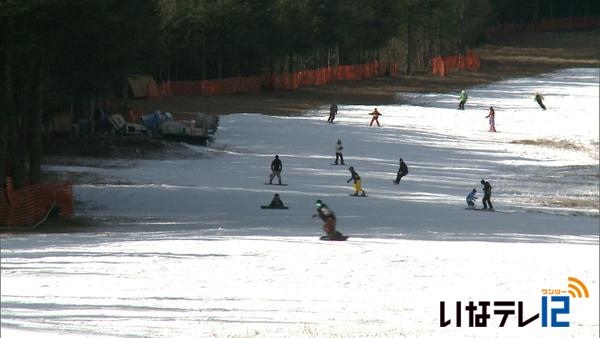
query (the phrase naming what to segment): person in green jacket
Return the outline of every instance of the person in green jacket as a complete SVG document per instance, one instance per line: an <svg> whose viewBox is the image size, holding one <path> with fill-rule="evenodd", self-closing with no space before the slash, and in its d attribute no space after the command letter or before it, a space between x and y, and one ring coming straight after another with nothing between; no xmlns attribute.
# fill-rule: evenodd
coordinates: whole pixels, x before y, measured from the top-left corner
<svg viewBox="0 0 600 338"><path fill-rule="evenodd" d="M464 110L465 103L467 102L468 98L468 96L465 90L462 90L459 97L459 104L458 109L460 110Z"/></svg>

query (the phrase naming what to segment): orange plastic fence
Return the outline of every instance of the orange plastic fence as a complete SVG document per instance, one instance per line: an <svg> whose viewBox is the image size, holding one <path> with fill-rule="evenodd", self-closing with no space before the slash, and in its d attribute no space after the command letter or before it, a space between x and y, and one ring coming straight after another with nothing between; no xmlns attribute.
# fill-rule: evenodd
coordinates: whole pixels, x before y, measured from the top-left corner
<svg viewBox="0 0 600 338"><path fill-rule="evenodd" d="M391 76L397 74L397 64L388 64L386 68L381 67L381 63L376 61L368 64L348 65L310 70L305 70L293 73L276 74L268 76L258 77L233 78L201 81L166 81L159 84L153 84L148 87L148 99L156 99L175 96L211 96L227 94L259 92L265 90L291 90L307 86L320 86L338 81L359 80L371 78L375 76L384 74L386 69Z"/></svg>
<svg viewBox="0 0 600 338"><path fill-rule="evenodd" d="M467 70L472 71L480 69L480 56L473 54L468 50L465 56L458 55L456 56L441 56L432 58L431 62L432 68L432 74L442 76L446 76L449 71L463 70Z"/></svg>
<svg viewBox="0 0 600 338"><path fill-rule="evenodd" d="M54 201L61 210L61 217L70 218L74 216L73 197L72 186L68 183L54 183L30 185L14 190L12 180L8 177L6 189L0 189L0 225L7 226L32 225L41 220Z"/></svg>
<svg viewBox="0 0 600 338"><path fill-rule="evenodd" d="M526 24L503 24L489 29L486 33L486 37L489 39L493 39L504 36L514 34L520 34L524 32L541 32L565 30L590 29L600 28L600 16L585 16L583 17L559 18L541 20Z"/></svg>

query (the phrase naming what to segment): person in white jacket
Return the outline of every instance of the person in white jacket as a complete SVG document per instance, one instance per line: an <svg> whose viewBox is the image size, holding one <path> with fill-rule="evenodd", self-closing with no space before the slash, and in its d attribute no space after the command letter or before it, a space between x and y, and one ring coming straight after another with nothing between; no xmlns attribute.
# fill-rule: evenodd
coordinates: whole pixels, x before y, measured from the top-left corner
<svg viewBox="0 0 600 338"><path fill-rule="evenodd" d="M334 165L338 165L338 159L342 160L341 161L341 165L345 165L342 153L343 148L342 143L342 141L338 139L336 144L335 147L335 148L336 157Z"/></svg>

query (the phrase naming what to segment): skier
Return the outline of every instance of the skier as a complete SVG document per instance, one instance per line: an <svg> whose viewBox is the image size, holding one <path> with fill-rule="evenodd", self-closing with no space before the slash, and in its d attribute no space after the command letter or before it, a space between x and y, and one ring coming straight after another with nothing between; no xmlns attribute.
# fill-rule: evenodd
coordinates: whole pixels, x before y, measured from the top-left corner
<svg viewBox="0 0 600 338"><path fill-rule="evenodd" d="M485 186L483 187L484 193L484 197L482 200L483 204L483 208L484 210L488 209L488 203L489 205L489 210L493 212L493 206L491 202L492 187L491 186L489 182L482 179L480 183Z"/></svg>
<svg viewBox="0 0 600 338"><path fill-rule="evenodd" d="M282 163L278 155L275 155L275 159L272 161L271 166L271 171L272 171L270 175L269 184L272 184L272 181L276 175L280 184L278 185L282 185L281 179Z"/></svg>
<svg viewBox="0 0 600 338"><path fill-rule="evenodd" d="M408 173L408 169L406 164L401 157L399 160L399 169L398 171L396 180L394 180L395 185L396 184L400 184L399 183L402 177L406 176Z"/></svg>
<svg viewBox="0 0 600 338"><path fill-rule="evenodd" d="M534 99L543 110L546 110L546 106L543 103L544 97L538 92L536 92Z"/></svg>
<svg viewBox="0 0 600 338"><path fill-rule="evenodd" d="M369 113L369 114L373 116L371 121L369 125L370 126L374 125L373 124L373 122L376 122L378 127L380 127L380 125L378 121L379 116L383 115L382 114L378 112L377 108L375 108L373 112Z"/></svg>
<svg viewBox="0 0 600 338"><path fill-rule="evenodd" d="M333 123L334 120L337 114L338 108L336 103L333 103L330 107L330 112L328 120L329 123Z"/></svg>
<svg viewBox="0 0 600 338"><path fill-rule="evenodd" d="M328 238L338 238L344 236L340 232L336 230L335 225L336 227L336 217L332 210L325 204L321 200L317 200L315 205L317 209L318 215L321 219L325 222L322 228ZM312 217L318 217L315 213Z"/></svg>
<svg viewBox="0 0 600 338"><path fill-rule="evenodd" d="M334 165L338 165L338 157L341 161L341 165L345 165L342 153L343 148L342 143L342 141L338 139L336 144L335 147L336 158L335 161Z"/></svg>
<svg viewBox="0 0 600 338"><path fill-rule="evenodd" d="M466 103L468 99L468 95L465 90L463 90L460 92L459 101L459 105L458 109L460 110L464 110L465 103Z"/></svg>
<svg viewBox="0 0 600 338"><path fill-rule="evenodd" d="M476 193L476 189L474 189L467 195L466 200L466 201L468 205L468 209L475 209L475 205L474 200L478 199L477 198L475 195Z"/></svg>
<svg viewBox="0 0 600 338"><path fill-rule="evenodd" d="M495 111L493 107L490 107L490 109L488 115L484 118L489 118L489 124L490 126L488 131L491 132L496 132L495 125Z"/></svg>
<svg viewBox="0 0 600 338"><path fill-rule="evenodd" d="M352 177L346 182L348 183L353 180L354 182L353 186L355 191L355 193L351 195L353 196L359 196L359 192L361 193L360 197L366 197L366 193L365 192L362 188L361 179L357 172L356 172L352 166L350 167L349 168L349 172L350 170Z"/></svg>

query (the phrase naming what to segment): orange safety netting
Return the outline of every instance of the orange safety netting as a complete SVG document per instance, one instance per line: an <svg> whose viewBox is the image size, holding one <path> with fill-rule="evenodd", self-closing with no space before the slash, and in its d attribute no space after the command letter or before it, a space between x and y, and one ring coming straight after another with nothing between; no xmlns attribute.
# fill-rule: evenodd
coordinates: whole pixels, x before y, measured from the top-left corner
<svg viewBox="0 0 600 338"><path fill-rule="evenodd" d="M166 81L159 84L152 84L148 86L148 99L157 99L176 96L211 96L229 94L258 92L265 90L289 90L309 86L319 86L339 81L368 79L386 72L378 61L370 63L357 65L343 65L336 67L332 67L301 71L292 73L276 74L259 77L246 77L196 81ZM389 74L397 74L397 64L388 65Z"/></svg>
<svg viewBox="0 0 600 338"><path fill-rule="evenodd" d="M73 196L72 185L68 183L52 183L28 185L18 189L13 189L12 179L7 177L7 184L6 188L0 189L0 225L5 226L16 226L33 225L41 220L55 201L60 210L61 217L72 218L74 215Z"/></svg>
<svg viewBox="0 0 600 338"><path fill-rule="evenodd" d="M432 74L442 76L446 76L448 71L463 70L467 70L472 71L480 69L480 56L473 54L469 49L464 56L460 55L452 56L441 56L435 57L431 59Z"/></svg>

